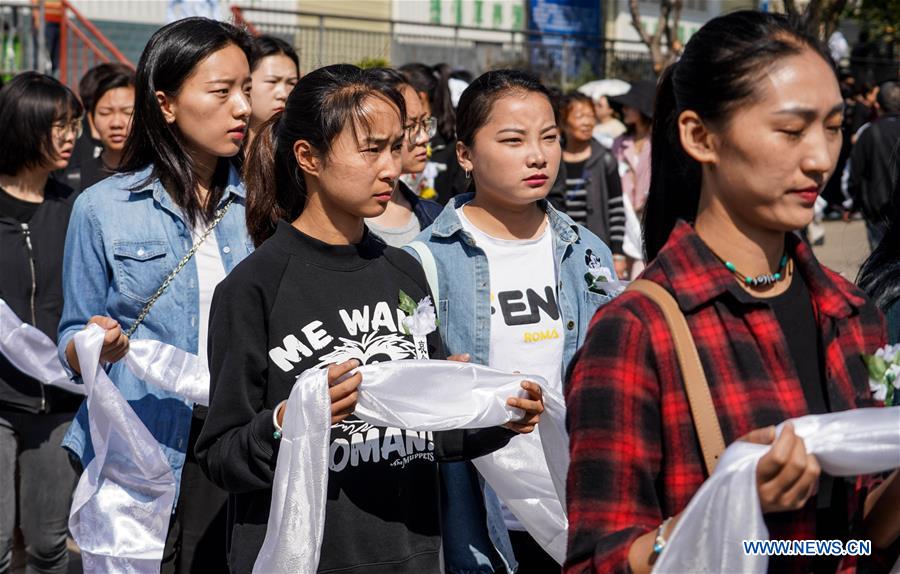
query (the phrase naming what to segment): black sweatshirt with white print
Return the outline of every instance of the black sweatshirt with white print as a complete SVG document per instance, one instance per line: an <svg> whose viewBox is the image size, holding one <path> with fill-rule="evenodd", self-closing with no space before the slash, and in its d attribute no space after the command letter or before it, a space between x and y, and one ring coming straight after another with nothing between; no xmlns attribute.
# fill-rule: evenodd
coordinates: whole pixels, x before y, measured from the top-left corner
<svg viewBox="0 0 900 574"><path fill-rule="evenodd" d="M416 357L412 337L403 333L398 308L401 289L417 302L430 294L420 265L403 251L386 246L368 231L359 245L340 246L324 244L281 221L274 235L230 273L216 290L211 309L209 351L211 381L209 413L196 447L197 458L211 480L230 492L228 546L229 566L234 573L250 572L265 538L279 441L274 438L273 409L288 397L296 378L306 370L355 358L365 364ZM319 572L360 573L440 573L440 535L438 462L476 458L504 446L515 433L500 427L470 431L423 433L369 425L352 416L332 427L325 525ZM437 330L427 337L430 359L446 358Z"/></svg>

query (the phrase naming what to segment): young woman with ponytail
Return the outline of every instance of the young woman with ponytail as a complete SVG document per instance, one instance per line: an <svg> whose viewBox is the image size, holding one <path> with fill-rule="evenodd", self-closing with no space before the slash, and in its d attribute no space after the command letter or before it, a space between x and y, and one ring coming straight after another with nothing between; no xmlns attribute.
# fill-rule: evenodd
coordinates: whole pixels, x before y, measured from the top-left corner
<svg viewBox="0 0 900 574"><path fill-rule="evenodd" d="M410 63L401 66L399 70L416 92L423 108L436 121L436 130L429 142L429 161L423 173L417 179L417 187L426 190L433 190L434 196L423 194L426 199L432 199L444 206L452 197L466 191L468 184L456 160L456 113L453 106L449 82L452 69L446 64L439 64L433 67L418 63Z"/></svg>
<svg viewBox="0 0 900 574"><path fill-rule="evenodd" d="M252 250L244 219L244 191L236 164L250 116L249 36L233 26L202 18L188 18L159 29L150 40L138 64L132 129L126 142L121 172L82 192L75 204L66 240L63 274L65 304L59 328L59 356L74 372L81 372L72 337L91 322L107 329L101 359L111 364L109 376L145 426L158 440L171 465L179 490L162 564L162 572L224 571L224 517L226 494L206 480L193 457L193 445L203 423L204 408L142 382L120 359L128 352L129 338L158 340L205 358L209 307L216 284ZM86 465L95 456L84 403L63 442ZM188 256L186 263L163 290L167 278Z"/></svg>
<svg viewBox="0 0 900 574"><path fill-rule="evenodd" d="M214 298L210 328L211 409L197 446L197 455L209 478L229 492L229 568L232 573L250 573L266 536L274 474L286 402L297 377L309 369L328 368L332 418L330 471L319 572L441 573L438 461L470 459L505 445L516 432L531 432L542 407L539 387L523 381L530 397L509 400L526 412L522 421L500 428L433 433L433 442L405 430L369 426L353 415L362 375L350 373L359 365L415 357L413 338L397 322L401 292L418 301L430 296L424 272L410 255L387 246L367 230L363 220L383 213L401 171L401 147L406 143L404 98L393 88L354 66L337 64L304 75L290 95L283 112L264 124L250 150L244 173L248 194L247 227L259 248L220 285ZM438 331L427 336L429 357L446 358ZM363 443L381 455L359 454Z"/></svg>
<svg viewBox="0 0 900 574"><path fill-rule="evenodd" d="M391 199L383 213L377 217L366 219L366 225L387 244L396 247L401 247L413 239L423 230L430 226L441 212L442 206L434 201L421 198L400 177ZM376 80L387 84L400 92L404 99L407 119L404 128L404 143L401 153L401 173L415 176L420 175L426 167L429 141L436 131L437 121L422 104L414 89L399 72L388 68L376 68L368 71Z"/></svg>
<svg viewBox="0 0 900 574"><path fill-rule="evenodd" d="M759 497L771 539L870 539L876 551L889 547L897 538L899 482L892 477L878 499L863 487L873 481L836 479L826 476L789 424L776 440L773 425L798 416L875 406L861 355L873 352L885 342L883 319L863 292L817 262L810 248L795 233L811 221L815 200L833 172L840 151L843 101L828 53L781 16L741 10L710 21L691 38L679 62L664 72L658 87L653 129L651 186L645 214L645 237L649 265L641 278L657 283L674 297L692 332L709 385L716 414L726 444L742 439L772 445L755 470ZM599 311L570 374L567 396L571 462L567 490L570 531L566 573L649 572L681 513L707 477L670 332L659 306L641 293L627 292ZM851 571L876 557L778 556L769 558L770 572Z"/></svg>

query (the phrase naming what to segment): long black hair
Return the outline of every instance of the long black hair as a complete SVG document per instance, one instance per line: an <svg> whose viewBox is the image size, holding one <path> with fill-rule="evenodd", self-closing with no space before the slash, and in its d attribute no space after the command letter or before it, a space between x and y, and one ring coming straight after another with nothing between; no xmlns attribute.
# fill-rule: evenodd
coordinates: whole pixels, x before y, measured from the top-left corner
<svg viewBox="0 0 900 574"><path fill-rule="evenodd" d="M900 299L900 142L896 143L891 154L891 163L893 171L894 190L891 200L891 209L889 218L887 222L887 230L882 240L863 265L858 276L858 285L872 297L878 307L883 311L887 311L891 304Z"/></svg>
<svg viewBox="0 0 900 574"><path fill-rule="evenodd" d="M401 125L405 123L405 107L402 95L394 88L377 80L374 76L355 66L340 64L318 69L302 77L289 96L284 110L265 122L251 145L244 167L244 178L247 195L246 215L248 232L257 246L273 234L279 219L293 221L302 213L307 200L307 188L293 151L295 142L305 139L323 160L327 158L335 140L346 127L369 126L371 122L366 104L370 97L379 97L395 106L400 114Z"/></svg>
<svg viewBox="0 0 900 574"><path fill-rule="evenodd" d="M399 72L403 74L407 81L417 92L421 92L427 95L431 109L431 115L437 119L437 131L445 141L450 141L456 138L456 112L453 107L449 84L452 69L447 64L439 64L433 67L420 63L409 63L399 67Z"/></svg>
<svg viewBox="0 0 900 574"><path fill-rule="evenodd" d="M664 245L678 219L693 221L697 214L701 185L701 165L688 156L682 148L677 124L680 113L685 110L693 110L706 122L714 125L723 123L755 94L762 73L780 59L811 49L832 65L830 57L819 41L803 32L786 16L747 10L733 12L710 20L691 37L679 61L669 66L660 78L657 90L651 140L651 181L644 219L644 241L648 261L652 260Z"/></svg>
<svg viewBox="0 0 900 574"><path fill-rule="evenodd" d="M35 72L24 72L17 75L0 89L0 126L4 126L3 136L0 140L0 173L12 176L18 175L22 170L38 167L54 156L53 127L55 123L70 124L83 114L82 105L72 91L53 77Z"/></svg>
<svg viewBox="0 0 900 574"><path fill-rule="evenodd" d="M224 191L222 185L212 185L205 207L197 196L198 181L193 168L193 161L176 126L166 122L155 94L158 90L170 96L176 95L197 65L210 55L230 45L236 45L250 60L252 44L248 34L235 26L205 18L195 17L176 21L158 30L150 39L139 60L136 77L133 127L125 145L121 171L135 172L152 164L153 170L148 180L139 183L139 187L145 186L154 178L159 178L175 203L184 210L192 225L199 219L210 220ZM232 158L220 158L215 179L216 183L225 180L228 163L240 161L241 153Z"/></svg>

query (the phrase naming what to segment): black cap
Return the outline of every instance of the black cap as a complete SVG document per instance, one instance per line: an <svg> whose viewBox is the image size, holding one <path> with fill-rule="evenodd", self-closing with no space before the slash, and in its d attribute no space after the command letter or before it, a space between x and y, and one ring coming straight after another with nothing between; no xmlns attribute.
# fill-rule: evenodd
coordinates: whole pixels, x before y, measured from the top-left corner
<svg viewBox="0 0 900 574"><path fill-rule="evenodd" d="M627 106L636 109L645 116L652 119L653 115L655 94L656 90L656 82L648 80L640 80L632 84L630 90L625 94L608 98L611 104L615 104L621 106Z"/></svg>

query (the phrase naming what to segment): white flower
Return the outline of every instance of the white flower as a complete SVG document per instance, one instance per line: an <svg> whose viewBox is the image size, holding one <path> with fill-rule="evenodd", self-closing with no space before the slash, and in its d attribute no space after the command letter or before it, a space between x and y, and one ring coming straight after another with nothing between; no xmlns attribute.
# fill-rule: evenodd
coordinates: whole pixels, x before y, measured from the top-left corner
<svg viewBox="0 0 900 574"><path fill-rule="evenodd" d="M885 381L889 382L893 385L895 389L900 389L900 364L892 364L888 369L886 373Z"/></svg>
<svg viewBox="0 0 900 574"><path fill-rule="evenodd" d="M897 357L897 354L900 353L900 344L896 345L887 345L877 350L875 354L876 357L884 359L886 362L890 363L894 362Z"/></svg>
<svg viewBox="0 0 900 574"><path fill-rule="evenodd" d="M873 393L873 398L877 401L883 401L886 399L887 393L888 388L886 384L879 383L874 381L870 378L870 389Z"/></svg>
<svg viewBox="0 0 900 574"><path fill-rule="evenodd" d="M591 272L595 279L595 281L606 282L613 282L613 274L610 269L602 266L597 267L592 267Z"/></svg>
<svg viewBox="0 0 900 574"><path fill-rule="evenodd" d="M415 337L423 337L436 330L436 320L435 309L431 300L430 295L420 300L412 316L404 317L402 321L404 327L409 333Z"/></svg>

